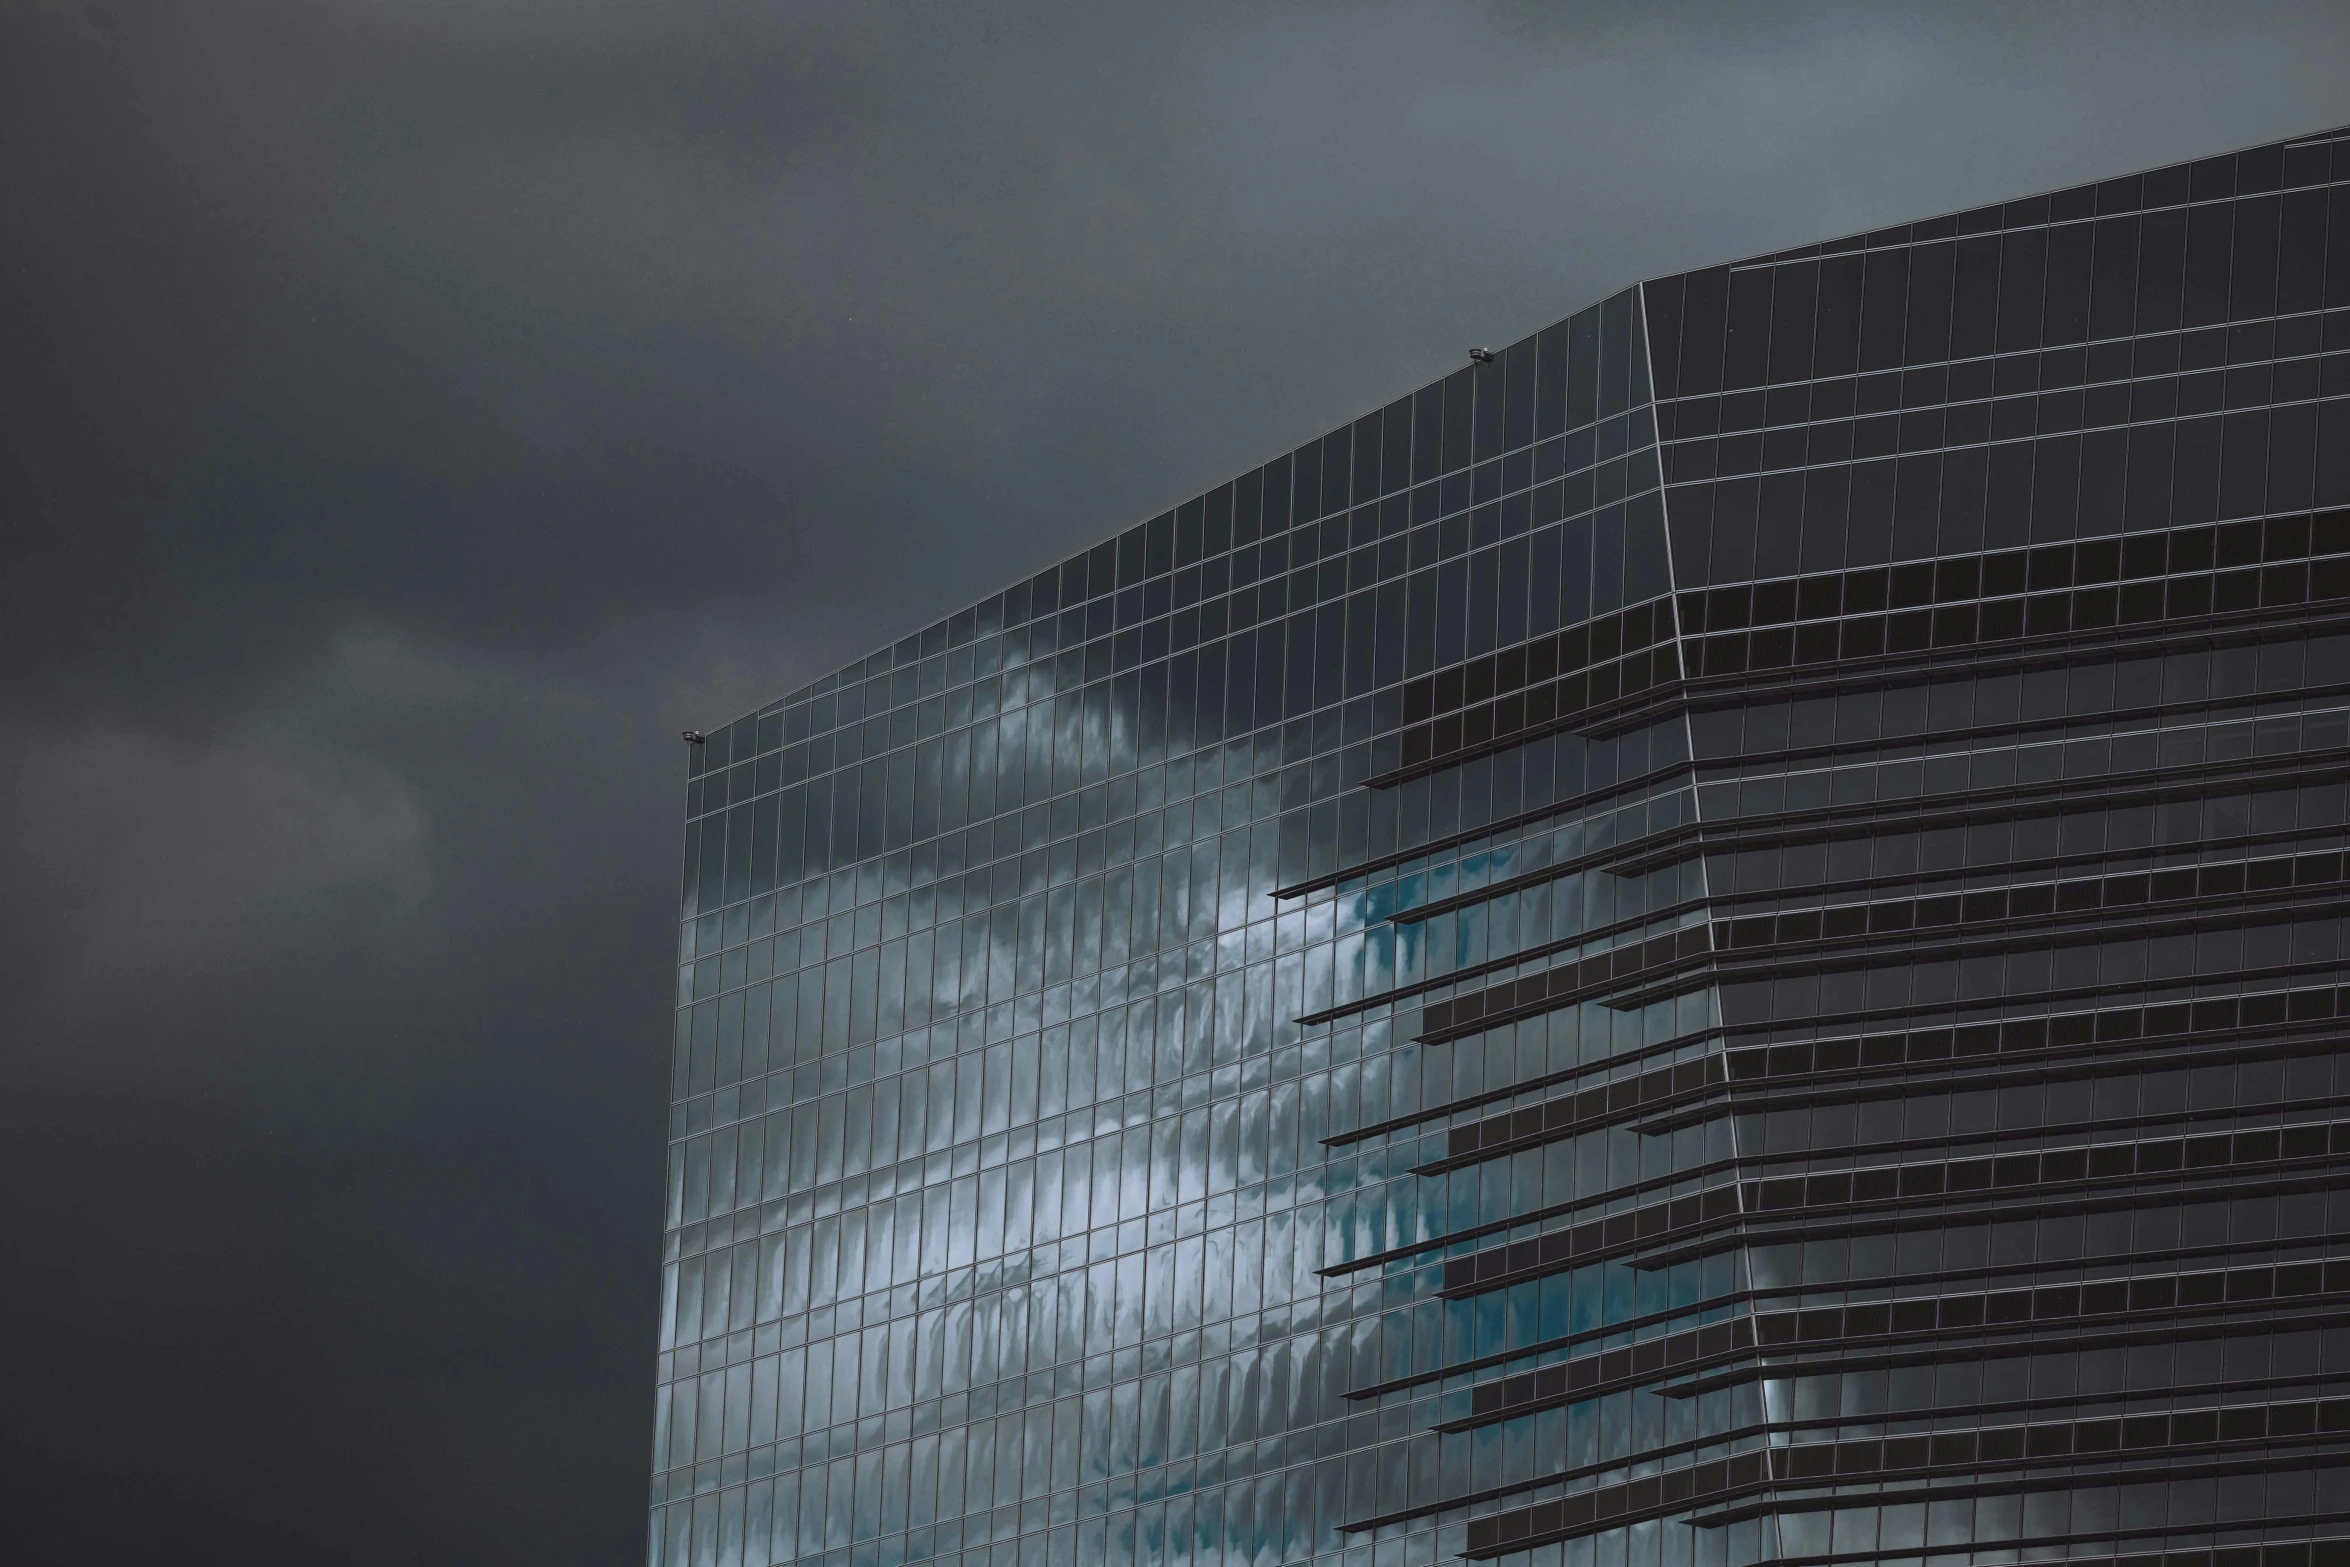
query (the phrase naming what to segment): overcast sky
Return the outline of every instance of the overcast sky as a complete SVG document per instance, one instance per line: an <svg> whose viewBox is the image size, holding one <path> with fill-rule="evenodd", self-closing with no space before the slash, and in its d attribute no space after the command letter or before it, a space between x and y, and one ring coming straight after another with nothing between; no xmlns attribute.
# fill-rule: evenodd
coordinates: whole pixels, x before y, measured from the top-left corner
<svg viewBox="0 0 2350 1567"><path fill-rule="evenodd" d="M696 0L10 0L0 7L0 1395L10 1559L88 1562L172 1549L253 1561L607 1563L642 1556L682 755L677 730L716 723L1223 478L1641 277L2350 121L2350 8L2334 4L1913 6L852 5Z"/></svg>

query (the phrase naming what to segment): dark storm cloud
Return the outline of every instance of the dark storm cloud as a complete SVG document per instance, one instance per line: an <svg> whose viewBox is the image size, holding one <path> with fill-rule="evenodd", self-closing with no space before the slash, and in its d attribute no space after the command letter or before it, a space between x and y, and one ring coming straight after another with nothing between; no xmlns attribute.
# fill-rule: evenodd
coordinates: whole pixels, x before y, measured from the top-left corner
<svg viewBox="0 0 2350 1567"><path fill-rule="evenodd" d="M77 1560L233 1540L248 1559L614 1560L634 1551L646 1437L680 724L716 722L923 621L1641 276L2350 120L2350 34L2337 7L835 7L557 0L130 5L29 0L0 14L0 920L0 1032L13 1082L0 1117L0 1171L20 1285L6 1299L18 1556Z"/></svg>

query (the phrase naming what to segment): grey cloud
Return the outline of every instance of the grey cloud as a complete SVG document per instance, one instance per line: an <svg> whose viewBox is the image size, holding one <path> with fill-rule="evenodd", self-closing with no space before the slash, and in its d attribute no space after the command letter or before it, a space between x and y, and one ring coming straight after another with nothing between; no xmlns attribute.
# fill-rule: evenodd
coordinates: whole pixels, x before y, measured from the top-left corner
<svg viewBox="0 0 2350 1567"><path fill-rule="evenodd" d="M195 980L206 961L256 942L271 944L270 929L306 919L322 899L376 897L389 918L414 910L430 888L429 833L420 803L401 781L373 762L273 731L204 746L114 729L64 733L0 727L0 822L8 823L0 864L0 919L23 937L9 953L34 1003L46 1009L95 992L165 990Z"/></svg>

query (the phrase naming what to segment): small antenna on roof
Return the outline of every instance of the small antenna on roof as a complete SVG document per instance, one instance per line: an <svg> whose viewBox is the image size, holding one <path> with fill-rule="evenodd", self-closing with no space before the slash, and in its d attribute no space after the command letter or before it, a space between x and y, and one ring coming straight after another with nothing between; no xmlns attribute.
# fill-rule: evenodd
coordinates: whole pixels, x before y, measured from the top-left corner
<svg viewBox="0 0 2350 1567"><path fill-rule="evenodd" d="M1474 347L1469 350L1469 356L1472 361L1478 364L1490 364L1498 361L1498 356L1488 348L1480 347Z"/></svg>
<svg viewBox="0 0 2350 1567"><path fill-rule="evenodd" d="M688 729L683 731L682 738L688 745L701 746L706 743L707 737L702 731Z"/></svg>

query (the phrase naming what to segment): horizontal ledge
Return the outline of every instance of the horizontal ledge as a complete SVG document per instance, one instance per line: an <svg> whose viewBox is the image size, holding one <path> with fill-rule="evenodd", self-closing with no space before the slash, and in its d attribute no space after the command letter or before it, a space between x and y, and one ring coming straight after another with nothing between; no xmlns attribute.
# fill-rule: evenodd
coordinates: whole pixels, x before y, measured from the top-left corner
<svg viewBox="0 0 2350 1567"><path fill-rule="evenodd" d="M1459 969L1300 1016L1292 1021L1302 1027L1315 1026L1382 1006L1399 1002L1583 947L1701 912L1711 906L1708 899L1692 899Z"/></svg>
<svg viewBox="0 0 2350 1567"><path fill-rule="evenodd" d="M1604 801L1647 790L1688 773L1693 765L1685 758L1650 769L1646 772L1552 803L1536 806L1480 825L1450 833L1417 845L1393 851L1274 890L1271 896L1279 901L1305 896L1423 858L1436 858L1451 849L1557 817L1589 811Z"/></svg>

